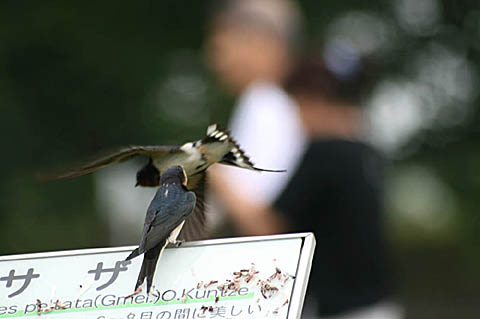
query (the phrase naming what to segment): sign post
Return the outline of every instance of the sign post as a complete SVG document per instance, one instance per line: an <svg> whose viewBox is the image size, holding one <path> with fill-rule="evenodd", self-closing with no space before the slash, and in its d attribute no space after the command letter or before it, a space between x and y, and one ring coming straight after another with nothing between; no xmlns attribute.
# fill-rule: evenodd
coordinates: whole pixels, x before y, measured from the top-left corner
<svg viewBox="0 0 480 319"><path fill-rule="evenodd" d="M138 257L128 262L122 262L135 247L126 247L78 250L8 256L0 257L0 318L29 318L40 316L62 319L92 318L98 319L171 319L220 318L300 318L315 245L314 235L310 233L220 239L184 243L179 248L167 248L158 262L151 293L147 295L145 291L132 296L143 256Z"/></svg>

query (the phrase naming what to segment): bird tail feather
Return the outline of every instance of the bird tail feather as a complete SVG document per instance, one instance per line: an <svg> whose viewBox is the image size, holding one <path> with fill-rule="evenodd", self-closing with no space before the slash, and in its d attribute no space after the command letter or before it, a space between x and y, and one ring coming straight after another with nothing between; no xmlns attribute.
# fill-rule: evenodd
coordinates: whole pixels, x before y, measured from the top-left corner
<svg viewBox="0 0 480 319"><path fill-rule="evenodd" d="M126 256L128 257L124 260L126 261L134 258L140 255L139 248L137 248L133 250L129 256Z"/></svg>
<svg viewBox="0 0 480 319"><path fill-rule="evenodd" d="M220 163L261 172L286 172L286 170L276 170L266 169L255 167L250 158L246 155L244 151L230 134L229 132L220 128L215 124L211 124L207 129L207 137L201 143L216 142L224 142L232 144L233 146L230 152L227 153L220 162Z"/></svg>
<svg viewBox="0 0 480 319"><path fill-rule="evenodd" d="M146 277L147 283L147 294L150 292L153 281L153 279L155 272L157 263L166 245L167 244L163 245L165 246L159 245L147 251L144 255L144 257L135 288L135 292L140 285L141 287ZM131 256L134 253L132 252Z"/></svg>

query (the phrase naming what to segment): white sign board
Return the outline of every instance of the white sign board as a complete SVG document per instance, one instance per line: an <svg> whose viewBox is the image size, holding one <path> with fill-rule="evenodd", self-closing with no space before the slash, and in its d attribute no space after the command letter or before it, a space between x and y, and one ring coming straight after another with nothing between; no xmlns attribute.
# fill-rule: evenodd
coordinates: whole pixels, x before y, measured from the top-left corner
<svg viewBox="0 0 480 319"><path fill-rule="evenodd" d="M300 318L301 311L312 260L315 241L311 233L220 239L186 243L179 248L167 248L158 263L151 294L147 295L145 291L132 296L143 256L139 256L126 264L121 263L135 247L93 249L19 255L0 257L0 318L27 318L39 316L62 319L90 318L99 319L183 319L206 318Z"/></svg>

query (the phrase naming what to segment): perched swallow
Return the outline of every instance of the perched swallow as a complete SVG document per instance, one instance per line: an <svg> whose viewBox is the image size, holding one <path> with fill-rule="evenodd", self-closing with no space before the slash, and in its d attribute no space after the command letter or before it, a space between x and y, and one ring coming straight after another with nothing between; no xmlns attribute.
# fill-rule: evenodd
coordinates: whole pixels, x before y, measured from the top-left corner
<svg viewBox="0 0 480 319"><path fill-rule="evenodd" d="M197 194L197 202L195 211L183 228L179 238L186 240L195 240L202 239L205 226L204 201L204 193L206 178L205 173L207 168L215 163L219 163L256 171L273 172L284 172L284 170L273 170L256 168L245 153L227 131L219 129L216 124L208 126L206 136L200 140L186 143L180 146L134 146L126 147L72 170L63 173L43 176L43 180L52 180L72 178L84 175L116 163L130 159L137 156L143 156L148 157L148 163L136 173L136 186L158 186L161 172L173 165L182 165L188 177L188 188Z"/></svg>
<svg viewBox="0 0 480 319"><path fill-rule="evenodd" d="M157 262L168 243L176 244L176 240L186 220L192 213L194 209L196 201L196 197L194 193L188 190L186 186L188 180L186 172L181 166L176 165L167 168L161 176L159 182L160 186L149 206L146 215L140 244L125 260L129 260L138 256L144 253L144 258L138 278L135 287L135 292L140 287L146 278L147 282L147 293L149 293L151 288Z"/></svg>

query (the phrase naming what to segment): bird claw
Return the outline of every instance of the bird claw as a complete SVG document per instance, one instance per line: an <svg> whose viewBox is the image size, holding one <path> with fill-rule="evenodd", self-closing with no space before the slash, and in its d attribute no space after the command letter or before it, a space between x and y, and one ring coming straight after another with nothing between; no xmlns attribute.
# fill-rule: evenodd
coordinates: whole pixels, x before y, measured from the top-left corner
<svg viewBox="0 0 480 319"><path fill-rule="evenodd" d="M185 241L186 240L181 240L175 239L177 240L170 240L169 238L168 243L168 247L172 248L173 247L177 248L181 246Z"/></svg>
<svg viewBox="0 0 480 319"><path fill-rule="evenodd" d="M172 243L176 248L180 247L185 241L186 240L176 240L176 241Z"/></svg>
<svg viewBox="0 0 480 319"><path fill-rule="evenodd" d="M142 288L140 287L138 287L133 293L125 297L125 299L132 297L142 292Z"/></svg>
<svg viewBox="0 0 480 319"><path fill-rule="evenodd" d="M158 290L156 289L154 288L156 287L152 287L152 288L149 294L150 294L156 298L159 298L160 294Z"/></svg>

